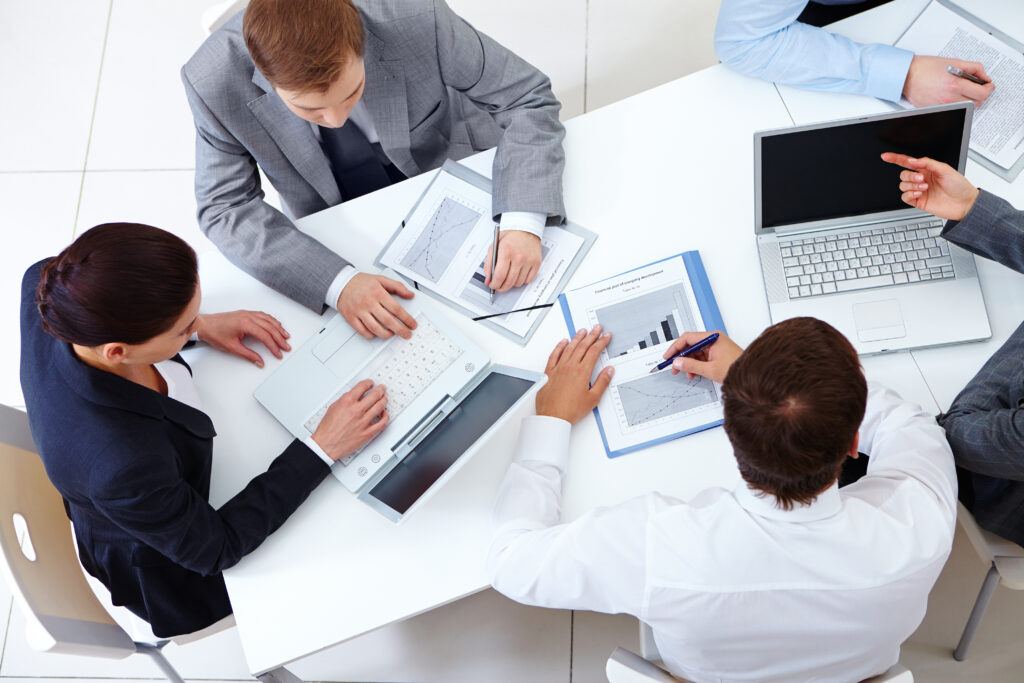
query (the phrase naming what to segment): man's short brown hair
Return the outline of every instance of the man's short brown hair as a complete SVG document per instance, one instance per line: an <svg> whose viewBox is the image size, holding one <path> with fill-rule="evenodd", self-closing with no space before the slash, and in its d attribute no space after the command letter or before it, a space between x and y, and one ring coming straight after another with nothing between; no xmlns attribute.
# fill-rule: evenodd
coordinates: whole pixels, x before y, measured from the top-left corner
<svg viewBox="0 0 1024 683"><path fill-rule="evenodd" d="M243 22L243 34L249 52L256 66L275 87L298 92L325 92L338 77L353 57L361 57L363 53L363 26L358 12L350 0L252 0L245 11Z"/></svg>
<svg viewBox="0 0 1024 683"><path fill-rule="evenodd" d="M847 339L833 327L817 319L805 317L783 321L769 328L756 339L731 367L723 384L724 427L733 447L742 477L751 487L775 497L780 508L788 510L795 504L808 504L837 478L865 414L867 395L867 385L855 350Z"/></svg>

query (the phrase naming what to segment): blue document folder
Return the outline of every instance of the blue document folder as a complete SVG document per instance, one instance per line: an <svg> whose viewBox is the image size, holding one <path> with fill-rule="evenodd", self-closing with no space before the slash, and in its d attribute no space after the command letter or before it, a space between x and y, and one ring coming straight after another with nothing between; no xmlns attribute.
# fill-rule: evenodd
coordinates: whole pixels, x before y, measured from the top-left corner
<svg viewBox="0 0 1024 683"><path fill-rule="evenodd" d="M698 251L688 251L626 271L618 275L600 280L614 280L627 274L678 259L682 259L698 307L706 329L725 331L725 327L701 258ZM615 450L610 448L603 419L599 408L595 408L594 412L608 458L616 457L700 431L719 426L723 420L718 419L677 432ZM568 298L573 296L573 292L567 292L559 295L559 303L571 338L580 327L589 327L584 320L580 326L573 319ZM666 325L660 321L651 321L652 326ZM673 332L681 334L684 330L673 330Z"/></svg>

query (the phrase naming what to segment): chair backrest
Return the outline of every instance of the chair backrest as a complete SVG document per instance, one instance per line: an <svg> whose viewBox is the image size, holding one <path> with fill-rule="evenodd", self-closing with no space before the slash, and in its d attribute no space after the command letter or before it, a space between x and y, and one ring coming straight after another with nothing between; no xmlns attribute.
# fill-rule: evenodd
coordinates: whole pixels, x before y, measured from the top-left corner
<svg viewBox="0 0 1024 683"><path fill-rule="evenodd" d="M226 0L213 5L204 12L201 18L201 26L207 35L211 34L222 26L238 12L245 8L248 4L249 0Z"/></svg>
<svg viewBox="0 0 1024 683"><path fill-rule="evenodd" d="M26 634L32 647L36 650L110 658L125 658L136 651L133 641L101 605L87 583L75 551L71 528L61 497L49 480L30 434L27 416L24 412L0 405L0 569L28 623ZM17 514L23 519L35 559L30 559L22 550L14 520Z"/></svg>
<svg viewBox="0 0 1024 683"><path fill-rule="evenodd" d="M996 557L1012 557L1019 558L1024 557L1024 548L1014 543L980 527L972 514L962 503L958 503L958 510L957 519L975 550L986 564L991 564Z"/></svg>
<svg viewBox="0 0 1024 683"><path fill-rule="evenodd" d="M621 647L617 647L606 662L606 675L609 683L687 683L681 679L677 679L663 669L632 652Z"/></svg>

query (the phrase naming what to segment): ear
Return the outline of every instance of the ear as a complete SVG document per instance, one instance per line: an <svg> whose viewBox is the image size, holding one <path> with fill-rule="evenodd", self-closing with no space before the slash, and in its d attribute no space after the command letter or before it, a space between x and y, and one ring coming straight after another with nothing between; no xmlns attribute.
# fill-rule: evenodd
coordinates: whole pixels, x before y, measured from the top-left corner
<svg viewBox="0 0 1024 683"><path fill-rule="evenodd" d="M859 456L859 431L854 435L854 439L848 454L850 458L857 459Z"/></svg>
<svg viewBox="0 0 1024 683"><path fill-rule="evenodd" d="M123 363L127 360L128 356L127 344L116 342L103 344L98 350L100 357L107 363L111 365Z"/></svg>

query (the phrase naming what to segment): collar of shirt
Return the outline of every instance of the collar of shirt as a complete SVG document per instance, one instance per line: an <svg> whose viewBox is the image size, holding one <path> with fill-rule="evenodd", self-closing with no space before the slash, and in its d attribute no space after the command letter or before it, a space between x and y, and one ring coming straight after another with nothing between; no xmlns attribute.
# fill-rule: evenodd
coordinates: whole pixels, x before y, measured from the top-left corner
<svg viewBox="0 0 1024 683"><path fill-rule="evenodd" d="M774 496L753 491L742 480L733 493L740 505L746 510L758 516L770 519L791 522L807 522L825 519L834 515L841 509L842 503L836 483L817 496L813 502L807 505L796 504L791 510L785 510L779 507Z"/></svg>

